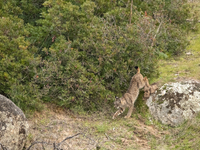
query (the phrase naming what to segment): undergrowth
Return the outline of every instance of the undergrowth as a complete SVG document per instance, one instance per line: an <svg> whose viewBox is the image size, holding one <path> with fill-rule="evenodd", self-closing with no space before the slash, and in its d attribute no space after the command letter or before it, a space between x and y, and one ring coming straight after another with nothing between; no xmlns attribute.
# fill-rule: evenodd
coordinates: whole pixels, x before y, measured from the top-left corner
<svg viewBox="0 0 200 150"><path fill-rule="evenodd" d="M183 150L181 149L188 150L198 150L200 147L200 133L199 135L200 129L200 125L199 127L200 121L200 114L197 114L197 116L181 125L179 127L173 128L168 129L168 130L171 134L166 135L160 140L152 140L151 144L152 148L153 149L157 149L162 145L166 146L165 147L165 149L176 150Z"/></svg>

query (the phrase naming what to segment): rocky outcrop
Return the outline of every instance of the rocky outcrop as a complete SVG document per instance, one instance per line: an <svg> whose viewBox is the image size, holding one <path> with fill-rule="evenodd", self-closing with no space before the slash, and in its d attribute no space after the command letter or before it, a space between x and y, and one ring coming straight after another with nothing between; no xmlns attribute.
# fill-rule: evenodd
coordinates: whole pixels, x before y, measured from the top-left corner
<svg viewBox="0 0 200 150"><path fill-rule="evenodd" d="M16 106L13 102L2 95L0 95L0 141L1 145L8 150L22 150L24 146L26 138L28 126L25 115L24 114L21 109Z"/></svg>
<svg viewBox="0 0 200 150"><path fill-rule="evenodd" d="M146 103L149 108L150 113L152 114L155 119L159 120L164 124L174 126L180 125L182 123L186 120L191 119L194 115L200 111L200 83L199 81L191 80L187 80L189 81L170 83L165 84L159 89L158 89L156 93L152 95L148 98Z"/></svg>

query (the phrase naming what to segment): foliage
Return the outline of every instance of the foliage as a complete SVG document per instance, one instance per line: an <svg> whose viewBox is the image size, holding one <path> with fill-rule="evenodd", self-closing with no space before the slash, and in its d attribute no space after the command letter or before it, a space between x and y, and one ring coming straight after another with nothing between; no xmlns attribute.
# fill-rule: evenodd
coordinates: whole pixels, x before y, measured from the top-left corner
<svg viewBox="0 0 200 150"><path fill-rule="evenodd" d="M29 48L30 43L24 39L26 35L27 37L28 33L23 27L24 27L23 20L20 19L16 17L11 16L9 17L0 17L0 27L1 25L0 32L0 64L1 68L0 73L0 81L1 87L0 92L10 98L22 108L25 109L24 104L28 109L29 103L31 106L31 108L36 108L37 104L36 105L36 100L38 103L37 95L32 90L32 86L31 82L30 82L34 74L33 69L37 64L38 60L35 58L33 53L34 49ZM18 92L18 90L20 91L22 92Z"/></svg>
<svg viewBox="0 0 200 150"><path fill-rule="evenodd" d="M157 50L157 53L163 57L174 55L178 55L182 54L186 47L189 43L185 37L186 36L188 31L192 29L195 25L194 26L195 18L193 23L187 22L188 17L189 19L191 14L190 11L190 7L186 0L175 1L167 0L145 0L145 1L138 3L138 9L142 9L142 10L147 13L145 14L150 16L155 20L157 25L162 24L159 32L158 32L156 40L154 42L154 46Z"/></svg>
<svg viewBox="0 0 200 150"><path fill-rule="evenodd" d="M32 0L15 0L18 2L18 6L22 9L20 10L23 10L23 14L19 16L19 17L23 19L25 23L29 23L35 25L35 23L40 17L42 11L44 7L43 6L43 2L44 4L45 0L36 0L38 1Z"/></svg>
<svg viewBox="0 0 200 150"><path fill-rule="evenodd" d="M96 109L112 100L114 96L108 89L107 91L103 85L102 86L103 81L93 74L88 72L81 64L77 59L79 55L77 49L71 48L71 42L65 40L63 36L60 36L51 47L48 52L46 48L42 50L49 56L49 60L43 60L40 64L42 70L38 69L34 77L34 82L39 85L42 90L43 98L46 101L53 101L62 106L68 107L69 108L77 105L82 107L86 109Z"/></svg>
<svg viewBox="0 0 200 150"><path fill-rule="evenodd" d="M42 100L45 102L54 102L62 106L69 108L74 108L88 110L95 110L103 108L104 105L112 104L115 94L119 96L123 94L129 85L130 79L135 74L134 66L140 66L143 75L150 77L158 76L157 67L157 61L161 58L181 54L185 49L188 43L185 37L188 31L195 26L195 22L191 23L186 22L190 9L186 1L154 0L133 0L133 6L130 0L117 1L75 0L41 0L37 1L31 0L9 0L0 2L0 50L0 64L2 67L0 74L0 82L2 87L0 93L6 95L21 107L35 109L38 102Z"/></svg>

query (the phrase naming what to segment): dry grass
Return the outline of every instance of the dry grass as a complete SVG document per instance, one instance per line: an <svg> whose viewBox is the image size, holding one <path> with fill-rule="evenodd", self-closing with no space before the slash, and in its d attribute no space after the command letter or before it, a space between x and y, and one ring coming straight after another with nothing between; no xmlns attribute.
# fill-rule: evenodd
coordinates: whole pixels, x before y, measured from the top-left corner
<svg viewBox="0 0 200 150"><path fill-rule="evenodd" d="M103 150L113 149L114 150L125 150L142 149L146 150L151 149L149 142L153 139L160 139L164 133L158 130L155 126L150 123L146 124L146 118L142 117L138 114L134 114L133 118L127 119L123 119L124 115L120 116L115 120L111 119L110 113L101 113L89 115L77 115L54 106L49 105L46 106L46 110L41 113L36 113L31 117L29 119L30 128L26 145L26 149L32 143L36 141L43 141L49 143L58 143L67 137L74 135L78 133L82 133L82 134L67 141L62 144L62 148L66 150L83 150L96 149L96 147L100 147ZM37 144L30 150L42 149L42 144ZM53 148L51 144L48 146L44 144L45 148L48 150Z"/></svg>

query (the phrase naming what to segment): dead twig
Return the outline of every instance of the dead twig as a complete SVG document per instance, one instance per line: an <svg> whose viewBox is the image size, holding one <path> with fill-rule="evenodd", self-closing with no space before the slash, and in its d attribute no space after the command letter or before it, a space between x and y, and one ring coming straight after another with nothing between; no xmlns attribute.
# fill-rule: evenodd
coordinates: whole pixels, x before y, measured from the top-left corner
<svg viewBox="0 0 200 150"><path fill-rule="evenodd" d="M6 148L0 143L1 148L0 146L1 149L2 147L2 150L7 150L7 148Z"/></svg>
<svg viewBox="0 0 200 150"><path fill-rule="evenodd" d="M155 40L158 33L163 22L161 22L158 28L156 33L153 38L153 43L152 41L151 47L155 46L154 45L154 40Z"/></svg>
<svg viewBox="0 0 200 150"><path fill-rule="evenodd" d="M62 142L58 143L59 144L55 147L58 147L64 142L67 140L79 135L83 133L78 133L78 134L65 138Z"/></svg>
<svg viewBox="0 0 200 150"><path fill-rule="evenodd" d="M78 133L78 134L65 138L65 139L56 145L55 141L53 144L51 143L37 141L32 143L26 150L30 150L30 148L36 144L42 144L42 148L45 150L44 145L44 144L49 145L53 145L53 150L63 150L58 147L67 140L79 135L83 133ZM8 150L6 149L2 148L4 149L2 150ZM0 145L2 146L1 143Z"/></svg>
<svg viewBox="0 0 200 150"><path fill-rule="evenodd" d="M49 143L36 141L37 142L33 142L26 150L30 150L31 147L36 144L40 144L38 143L42 144L53 145Z"/></svg>
<svg viewBox="0 0 200 150"><path fill-rule="evenodd" d="M131 24L132 14L133 0L131 0L131 3L130 14L129 24Z"/></svg>
<svg viewBox="0 0 200 150"><path fill-rule="evenodd" d="M105 133L106 138L114 141L116 140L114 139L113 138L109 136Z"/></svg>

